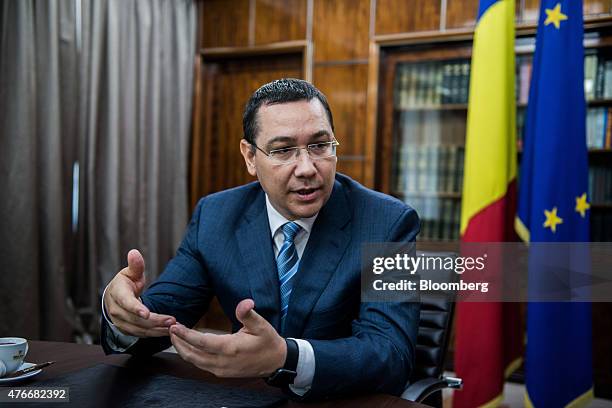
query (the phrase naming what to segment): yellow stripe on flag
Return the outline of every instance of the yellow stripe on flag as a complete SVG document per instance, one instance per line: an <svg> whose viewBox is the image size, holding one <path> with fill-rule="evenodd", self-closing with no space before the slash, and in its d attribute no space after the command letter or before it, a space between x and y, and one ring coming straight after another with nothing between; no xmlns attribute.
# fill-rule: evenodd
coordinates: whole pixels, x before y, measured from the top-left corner
<svg viewBox="0 0 612 408"><path fill-rule="evenodd" d="M461 218L461 233L464 233L471 218L480 211L506 194L508 183L516 177L516 148L514 62L514 1L500 0L490 7L479 20L474 35L467 127L466 148Z"/></svg>

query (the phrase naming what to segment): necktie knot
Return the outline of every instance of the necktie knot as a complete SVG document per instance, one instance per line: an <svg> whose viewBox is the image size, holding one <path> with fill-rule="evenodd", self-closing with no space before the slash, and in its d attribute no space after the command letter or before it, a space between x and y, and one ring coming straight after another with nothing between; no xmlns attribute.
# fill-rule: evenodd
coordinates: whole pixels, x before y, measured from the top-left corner
<svg viewBox="0 0 612 408"><path fill-rule="evenodd" d="M282 227L282 231L284 235L284 241L287 242L293 243L293 241L295 237L300 230L301 228L297 223L293 222L286 222Z"/></svg>

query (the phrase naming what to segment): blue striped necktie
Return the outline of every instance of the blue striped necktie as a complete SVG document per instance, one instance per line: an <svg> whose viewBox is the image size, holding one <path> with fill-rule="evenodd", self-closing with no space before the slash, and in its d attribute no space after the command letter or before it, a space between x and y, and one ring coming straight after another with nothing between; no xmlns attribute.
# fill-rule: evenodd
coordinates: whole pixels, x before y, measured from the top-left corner
<svg viewBox="0 0 612 408"><path fill-rule="evenodd" d="M292 279L299 267L299 258L294 243L294 239L301 227L294 222L287 222L282 227L282 231L284 235L284 242L280 249L276 260L277 264L277 268L280 284L281 316L281 331L284 331L284 327L287 314L289 300L292 290Z"/></svg>

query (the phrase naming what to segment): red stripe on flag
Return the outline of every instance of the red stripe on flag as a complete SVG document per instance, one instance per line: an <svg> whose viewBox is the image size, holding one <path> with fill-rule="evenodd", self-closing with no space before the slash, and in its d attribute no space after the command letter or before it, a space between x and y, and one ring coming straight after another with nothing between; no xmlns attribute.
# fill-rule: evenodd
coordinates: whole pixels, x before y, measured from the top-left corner
<svg viewBox="0 0 612 408"><path fill-rule="evenodd" d="M453 408L472 408L481 406L491 402L502 394L504 382L504 373L511 363L522 356L523 343L520 310L517 303L472 303L466 302L457 304L454 363L456 375L464 380L464 389L454 393ZM491 204L475 215L470 221L462 238L463 242L500 242L517 240L513 227L513 221L516 208L516 184L514 180L508 186L506 195Z"/></svg>
<svg viewBox="0 0 612 408"><path fill-rule="evenodd" d="M505 195L482 210L470 219L465 231L461 238L465 242L493 242L516 241L519 240L514 229L514 220L516 212L516 196L516 181L512 180L509 184Z"/></svg>

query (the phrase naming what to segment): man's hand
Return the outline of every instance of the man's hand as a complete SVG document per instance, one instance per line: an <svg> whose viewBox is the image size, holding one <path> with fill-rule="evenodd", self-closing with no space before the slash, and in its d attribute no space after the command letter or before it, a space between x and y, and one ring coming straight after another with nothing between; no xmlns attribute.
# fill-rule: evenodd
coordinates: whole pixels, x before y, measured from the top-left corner
<svg viewBox="0 0 612 408"><path fill-rule="evenodd" d="M112 323L124 334L141 337L159 337L169 335L168 328L177 322L173 316L152 313L138 299L145 286L144 266L144 259L138 250L132 249L127 255L128 266L120 271L108 285L104 298L105 309Z"/></svg>
<svg viewBox="0 0 612 408"><path fill-rule="evenodd" d="M236 306L236 317L244 325L236 334L218 335L192 330L180 324L173 325L170 329L171 341L182 358L203 370L209 371L219 377L267 377L284 365L287 351L285 341L267 321L254 310L254 302L250 299L244 299Z"/></svg>

